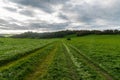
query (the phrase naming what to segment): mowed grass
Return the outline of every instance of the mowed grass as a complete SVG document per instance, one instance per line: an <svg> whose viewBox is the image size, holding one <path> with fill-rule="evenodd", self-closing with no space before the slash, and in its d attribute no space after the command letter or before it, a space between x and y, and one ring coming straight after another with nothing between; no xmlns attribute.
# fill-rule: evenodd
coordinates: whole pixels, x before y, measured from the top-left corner
<svg viewBox="0 0 120 80"><path fill-rule="evenodd" d="M68 37L73 37L69 41L65 38L59 39L20 39L4 38L0 38L0 80L119 80L120 78L120 42L120 36L118 35L88 35L90 36L74 37L70 36Z"/></svg>
<svg viewBox="0 0 120 80"><path fill-rule="evenodd" d="M73 45L77 47L80 51L80 52L88 57L102 68L105 70L112 76L118 80L120 79L120 35L92 35L88 36L85 36L77 38L72 38L72 40L68 42L67 40L68 43Z"/></svg>
<svg viewBox="0 0 120 80"><path fill-rule="evenodd" d="M0 66L4 66L3 65L15 60L16 60L22 57L26 56L33 51L41 47L42 47L47 44L53 42L53 40L46 40L32 39L17 39L5 38L1 38L0 41Z"/></svg>

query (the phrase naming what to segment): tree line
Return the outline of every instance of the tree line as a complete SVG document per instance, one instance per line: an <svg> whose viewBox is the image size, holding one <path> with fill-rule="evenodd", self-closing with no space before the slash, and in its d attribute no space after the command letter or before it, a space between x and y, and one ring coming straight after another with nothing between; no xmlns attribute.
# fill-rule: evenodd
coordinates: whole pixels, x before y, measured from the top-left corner
<svg viewBox="0 0 120 80"><path fill-rule="evenodd" d="M118 30L102 30L104 31L96 30L65 30L65 31L51 32L42 33L32 32L26 32L24 33L11 36L13 38L62 38L68 35L76 34L74 35L78 36L82 36L95 34L98 35L115 35L120 34L120 31Z"/></svg>

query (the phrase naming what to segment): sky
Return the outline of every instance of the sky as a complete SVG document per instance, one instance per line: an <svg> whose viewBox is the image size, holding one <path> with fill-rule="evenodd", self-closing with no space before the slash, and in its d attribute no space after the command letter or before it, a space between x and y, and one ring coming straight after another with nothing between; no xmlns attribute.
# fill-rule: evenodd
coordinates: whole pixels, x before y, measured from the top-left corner
<svg viewBox="0 0 120 80"><path fill-rule="evenodd" d="M120 29L120 0L0 0L0 34L12 34L21 33L29 31L38 32L47 32L65 30L96 30L115 29Z"/></svg>

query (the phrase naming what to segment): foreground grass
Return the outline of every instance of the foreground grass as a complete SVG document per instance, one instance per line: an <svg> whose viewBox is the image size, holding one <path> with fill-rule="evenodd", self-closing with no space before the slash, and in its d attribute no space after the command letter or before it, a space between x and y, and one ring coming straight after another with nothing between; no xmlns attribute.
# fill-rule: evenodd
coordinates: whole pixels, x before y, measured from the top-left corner
<svg viewBox="0 0 120 80"><path fill-rule="evenodd" d="M54 45L50 45L49 47L41 49L35 52L33 52L35 53L27 57L22 59L8 67L5 68L0 71L0 75L1 73L0 78L2 80L2 79L17 80L23 80L25 76L26 75L34 70L34 68L38 65L36 64L42 62L44 58L48 55L49 50L51 50L53 46Z"/></svg>
<svg viewBox="0 0 120 80"><path fill-rule="evenodd" d="M120 50L120 45L119 40L120 42L120 36L118 35L99 35L101 36L95 35L91 35L93 36L86 36L78 38L73 38L72 41L69 41L69 44L71 44L75 46L79 49L81 53L87 56L91 59L102 68L106 70L109 74L113 76L114 78L119 79L120 77L119 72L120 74L120 52L119 54Z"/></svg>
<svg viewBox="0 0 120 80"><path fill-rule="evenodd" d="M36 80L40 77L44 76L47 72L48 68L51 64L54 58L56 52L58 48L57 49L58 44L54 44L56 45L54 46L52 51L49 51L47 56L42 60L42 62L37 65L33 72L32 72L25 77L25 80Z"/></svg>
<svg viewBox="0 0 120 80"><path fill-rule="evenodd" d="M74 37L69 41L64 38L62 39L19 39L1 38L0 41L1 41L0 46L0 80L119 80L120 78L120 74L119 76L120 70L120 45L119 40L120 42L120 36L118 35L89 35L91 36L75 37Z"/></svg>

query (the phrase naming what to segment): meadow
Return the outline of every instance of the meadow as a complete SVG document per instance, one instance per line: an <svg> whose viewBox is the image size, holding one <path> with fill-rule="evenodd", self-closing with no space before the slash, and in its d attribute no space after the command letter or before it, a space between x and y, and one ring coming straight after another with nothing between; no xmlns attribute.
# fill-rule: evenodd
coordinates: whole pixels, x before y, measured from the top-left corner
<svg viewBox="0 0 120 80"><path fill-rule="evenodd" d="M120 80L120 36L118 35L90 35L86 36L78 37L71 36L71 40L67 40L66 38L44 39L22 39L4 38L0 38L0 80Z"/></svg>

